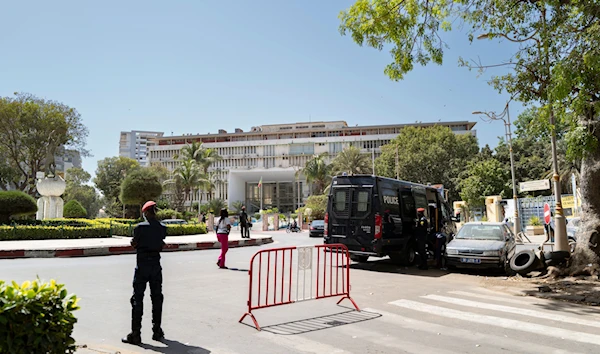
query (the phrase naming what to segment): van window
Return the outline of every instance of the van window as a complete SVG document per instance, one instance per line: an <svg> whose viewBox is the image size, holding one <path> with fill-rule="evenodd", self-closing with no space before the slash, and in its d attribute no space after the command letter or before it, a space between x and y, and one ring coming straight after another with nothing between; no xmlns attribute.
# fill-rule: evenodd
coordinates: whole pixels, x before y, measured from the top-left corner
<svg viewBox="0 0 600 354"><path fill-rule="evenodd" d="M450 220L450 214L448 206L444 203L442 203L442 211L443 219L447 221Z"/></svg>
<svg viewBox="0 0 600 354"><path fill-rule="evenodd" d="M335 194L335 210L338 211L345 211L346 209L346 201L347 203L346 196L346 191L341 190L337 190Z"/></svg>
<svg viewBox="0 0 600 354"><path fill-rule="evenodd" d="M416 207L414 198L411 191L403 191L402 193L401 191L402 203L402 213L404 217L406 217L414 219L416 218Z"/></svg>
<svg viewBox="0 0 600 354"><path fill-rule="evenodd" d="M358 192L357 205L357 211L360 212L365 212L368 210L369 194L367 191L360 191Z"/></svg>
<svg viewBox="0 0 600 354"><path fill-rule="evenodd" d="M427 211L429 210L427 198L426 198L425 194L423 194L415 192L414 195L415 202L416 204L416 208L423 208Z"/></svg>

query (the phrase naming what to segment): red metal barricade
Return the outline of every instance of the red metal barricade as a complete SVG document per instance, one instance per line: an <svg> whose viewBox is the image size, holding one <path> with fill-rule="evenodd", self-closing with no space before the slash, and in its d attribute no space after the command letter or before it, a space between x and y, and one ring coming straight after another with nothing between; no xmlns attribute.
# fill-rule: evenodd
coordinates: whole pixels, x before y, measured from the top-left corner
<svg viewBox="0 0 600 354"><path fill-rule="evenodd" d="M322 245L303 247L288 247L262 250L255 253L250 262L249 279L248 311L243 315L239 322L243 321L247 316L251 318L256 328L260 331L260 327L252 311L254 310L314 299L321 299L341 296L338 304L347 298L351 301L356 310L361 311L350 296L350 257L347 247L341 244ZM316 251L316 263L313 255Z"/></svg>

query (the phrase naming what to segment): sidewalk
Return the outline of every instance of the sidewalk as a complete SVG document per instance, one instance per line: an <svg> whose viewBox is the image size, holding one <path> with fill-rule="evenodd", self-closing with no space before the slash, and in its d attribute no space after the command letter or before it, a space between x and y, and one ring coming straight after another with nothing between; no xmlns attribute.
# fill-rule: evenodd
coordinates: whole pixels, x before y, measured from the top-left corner
<svg viewBox="0 0 600 354"><path fill-rule="evenodd" d="M112 255L136 253L129 243L132 238L115 236L110 238L72 239L40 240L6 241L0 241L0 259L19 258L45 258ZM167 245L163 251L165 252L212 249L219 249L220 245L214 232L208 234L179 236L168 236L165 241ZM261 245L274 242L271 236L255 233L251 234L251 239L242 239L239 233L233 231L229 238L229 247L239 247Z"/></svg>

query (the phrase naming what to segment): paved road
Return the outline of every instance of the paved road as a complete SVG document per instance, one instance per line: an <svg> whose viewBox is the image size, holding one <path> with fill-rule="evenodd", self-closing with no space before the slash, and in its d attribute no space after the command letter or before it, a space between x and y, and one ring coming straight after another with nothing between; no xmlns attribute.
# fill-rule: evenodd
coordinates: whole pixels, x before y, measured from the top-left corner
<svg viewBox="0 0 600 354"><path fill-rule="evenodd" d="M473 274L450 274L436 270L425 272L393 266L385 259L352 266L352 295L363 311L359 313L335 305L335 300L309 301L255 312L264 330L259 332L249 326L236 323L246 308L248 263L252 254L262 248L319 243L318 239L309 239L307 234L273 233L276 243L267 246L231 249L227 266L237 269L219 270L215 264L218 250L169 253L163 255L165 306L164 327L168 341L161 343L150 340L150 303L147 295L143 334L144 347L139 348L121 344L119 338L129 330L131 281L135 259L133 255L62 259L0 260L0 279L23 281L38 276L43 279L56 278L82 298L75 334L77 342L88 345L81 353L241 353L502 353L513 352L536 353L596 353L600 351L600 312L593 308L493 292L480 286L481 277Z"/></svg>

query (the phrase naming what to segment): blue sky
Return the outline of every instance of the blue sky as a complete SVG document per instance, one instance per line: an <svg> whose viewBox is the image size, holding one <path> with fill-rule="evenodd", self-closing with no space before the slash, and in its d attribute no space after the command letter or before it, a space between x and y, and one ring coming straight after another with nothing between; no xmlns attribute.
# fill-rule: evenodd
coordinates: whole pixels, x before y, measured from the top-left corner
<svg viewBox="0 0 600 354"><path fill-rule="evenodd" d="M118 155L119 132L123 130L152 130L170 133L216 133L219 127L230 131L238 127L246 130L255 125L313 120L346 120L350 125L383 124L460 120L479 121L476 127L481 144L497 145L497 136L504 134L501 123L485 124L470 112L477 110L503 110L507 95L500 95L484 81L493 71L478 78L477 73L458 67L458 57L479 58L485 63L495 64L507 57L511 45L485 40L468 43L466 32L458 29L444 36L450 46L443 66L418 67L401 82L390 81L382 72L391 58L387 52L358 46L349 37L338 34L338 13L352 4L352 0L296 0L168 1L148 0L112 1L5 1L0 15L0 96L6 96L18 91L60 101L78 110L89 130L88 147L94 156L84 159L84 168L93 174L100 158ZM514 103L510 111L515 119L522 107Z"/></svg>

